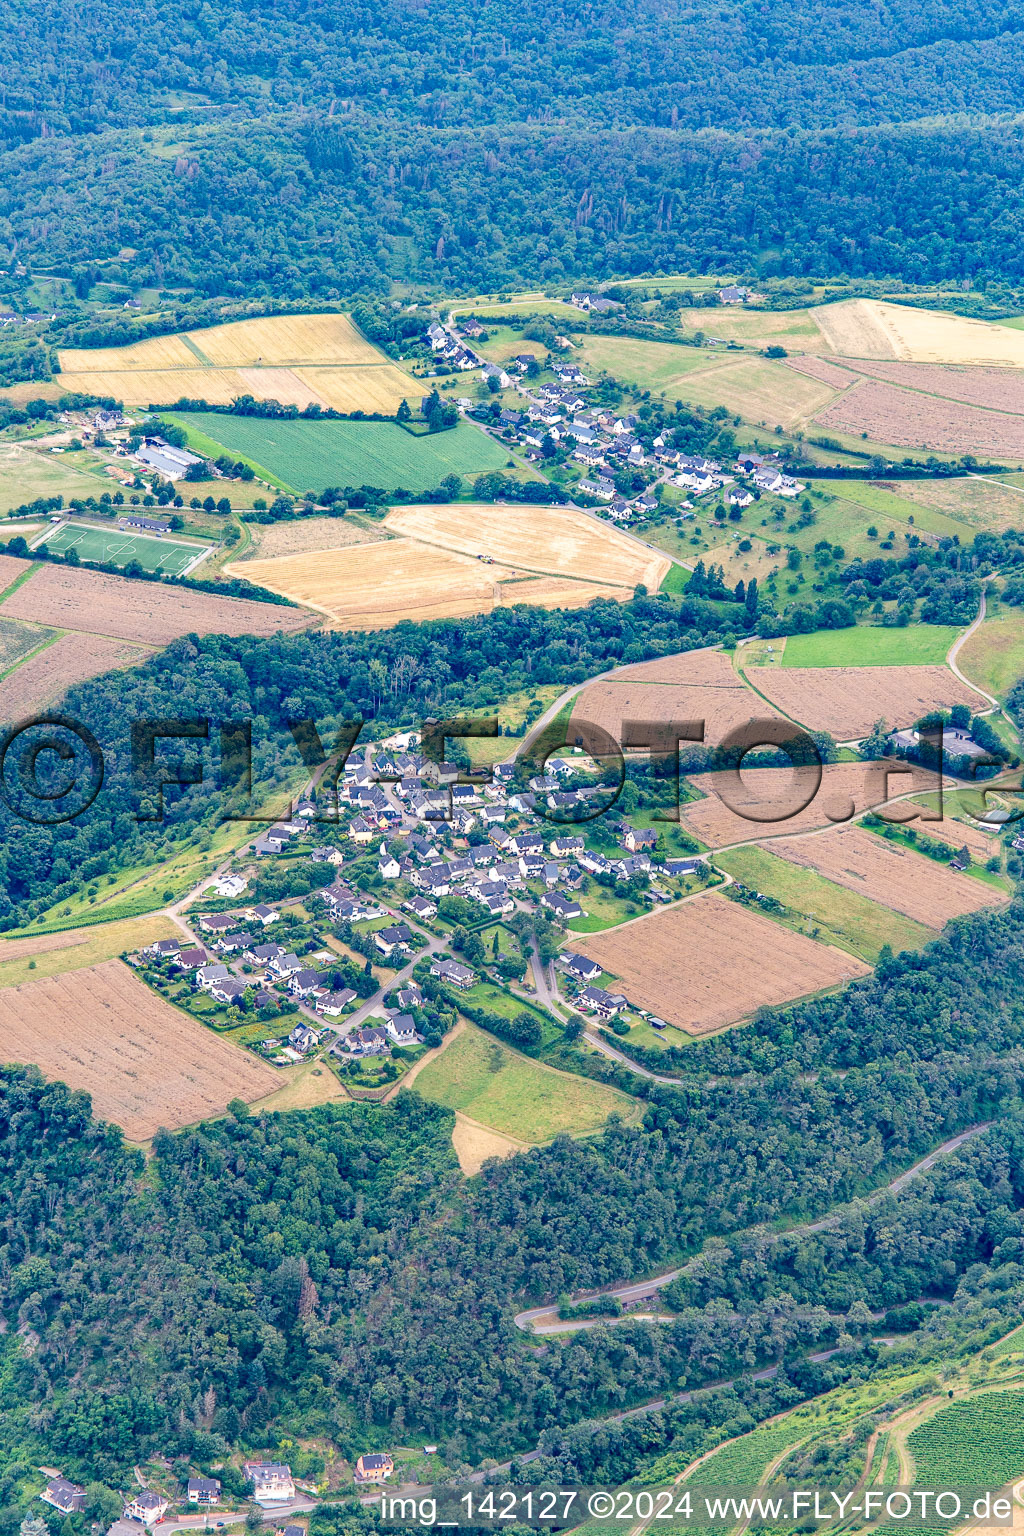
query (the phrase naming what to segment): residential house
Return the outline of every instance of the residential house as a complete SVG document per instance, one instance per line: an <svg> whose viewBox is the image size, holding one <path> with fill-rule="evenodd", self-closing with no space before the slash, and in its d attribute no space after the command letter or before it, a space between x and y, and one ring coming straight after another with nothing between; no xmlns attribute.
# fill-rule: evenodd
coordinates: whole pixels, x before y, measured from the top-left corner
<svg viewBox="0 0 1024 1536"><path fill-rule="evenodd" d="M357 1460L354 1475L355 1481L362 1483L379 1483L390 1477L394 1469L393 1458L387 1453L362 1454Z"/></svg>
<svg viewBox="0 0 1024 1536"><path fill-rule="evenodd" d="M599 987L587 986L578 995L576 1000L579 1005L605 1018L610 1018L622 1010L627 1004L627 999L620 994L612 994Z"/></svg>
<svg viewBox="0 0 1024 1536"><path fill-rule="evenodd" d="M734 285L728 285L719 290L719 300L724 305L733 305L742 304L748 296L748 289Z"/></svg>
<svg viewBox="0 0 1024 1536"><path fill-rule="evenodd" d="M156 942L143 949L142 954L147 957L158 960L176 959L180 953L180 943L175 939L163 939Z"/></svg>
<svg viewBox="0 0 1024 1536"><path fill-rule="evenodd" d="M180 951L176 959L176 965L179 969L192 970L203 965L207 959L206 951L200 947L190 947Z"/></svg>
<svg viewBox="0 0 1024 1536"><path fill-rule="evenodd" d="M750 492L743 490L736 490L729 492L727 499L729 506L736 507L741 509L748 506L753 502L754 498Z"/></svg>
<svg viewBox="0 0 1024 1536"><path fill-rule="evenodd" d="M556 893L546 891L540 898L540 904L562 921L567 921L582 916L582 909L579 903L575 900Z"/></svg>
<svg viewBox="0 0 1024 1536"><path fill-rule="evenodd" d="M217 937L214 943L214 948L220 953L229 955L248 949L253 942L251 933L239 931Z"/></svg>
<svg viewBox="0 0 1024 1536"><path fill-rule="evenodd" d="M141 1489L126 1503L124 1513L126 1518L152 1525L161 1520L168 1506L169 1501L161 1495L146 1489Z"/></svg>
<svg viewBox="0 0 1024 1536"><path fill-rule="evenodd" d="M270 968L280 979L288 979L303 969L302 961L292 952L284 952L270 959Z"/></svg>
<svg viewBox="0 0 1024 1536"><path fill-rule="evenodd" d="M229 975L227 967L222 963L212 963L201 966L196 972L196 980L200 988L209 992L213 987L228 979Z"/></svg>
<svg viewBox="0 0 1024 1536"><path fill-rule="evenodd" d="M243 958L247 963L254 965L267 965L276 957L285 953L284 946L276 943L259 944L252 944L244 951Z"/></svg>
<svg viewBox="0 0 1024 1536"><path fill-rule="evenodd" d="M301 1054L305 1054L319 1043L319 1035L307 1025L300 1023L294 1027L288 1037L288 1044Z"/></svg>
<svg viewBox="0 0 1024 1536"><path fill-rule="evenodd" d="M246 916L249 920L258 921L266 927L279 919L280 913L277 909L266 904L260 903L247 911Z"/></svg>
<svg viewBox="0 0 1024 1536"><path fill-rule="evenodd" d="M295 1496L295 1488L290 1469L287 1465L262 1462L246 1462L244 1466L244 1473L247 1480L254 1484L253 1499L262 1505L291 1501Z"/></svg>
<svg viewBox="0 0 1024 1536"><path fill-rule="evenodd" d="M358 816L351 823L348 830L348 835L351 840L359 844L365 845L372 841L376 830L374 826L362 816Z"/></svg>
<svg viewBox="0 0 1024 1536"><path fill-rule="evenodd" d="M385 1027L387 1034L394 1043L400 1045L408 1045L416 1043L417 1037L415 1022L411 1015L403 1012L390 1016Z"/></svg>
<svg viewBox="0 0 1024 1536"><path fill-rule="evenodd" d="M246 991L248 983L230 976L216 981L208 988L211 997L226 1005L237 1004Z"/></svg>
<svg viewBox="0 0 1024 1536"><path fill-rule="evenodd" d="M551 852L557 857L567 857L571 855L577 855L584 850L584 840L581 836L567 835L560 835L554 837L551 844Z"/></svg>
<svg viewBox="0 0 1024 1536"><path fill-rule="evenodd" d="M339 848L326 846L319 846L312 849L309 855L311 861L316 863L327 862L337 865L343 863L344 856Z"/></svg>
<svg viewBox="0 0 1024 1536"><path fill-rule="evenodd" d="M38 1497L65 1515L82 1512L85 1504L85 1489L60 1476L51 1479Z"/></svg>
<svg viewBox="0 0 1024 1536"><path fill-rule="evenodd" d="M205 932L213 934L223 934L231 931L236 927L237 919L229 914L201 915L197 920L198 924Z"/></svg>
<svg viewBox="0 0 1024 1536"><path fill-rule="evenodd" d="M664 870L667 875L675 877L691 873L700 868L704 860L699 856L678 858L669 858L665 861Z"/></svg>
<svg viewBox="0 0 1024 1536"><path fill-rule="evenodd" d="M463 989L467 989L472 986L475 980L475 973L467 967L448 959L442 959L431 962L430 974L445 982Z"/></svg>
<svg viewBox="0 0 1024 1536"><path fill-rule="evenodd" d="M484 363L482 371L484 379L496 379L499 388L508 388L511 384L511 377L504 369L492 363Z"/></svg>
<svg viewBox="0 0 1024 1536"><path fill-rule="evenodd" d="M343 988L339 990L328 992L316 998L314 1008L317 1013L325 1017L338 1017L344 1012L345 1008L355 1000L357 995L352 988Z"/></svg>
<svg viewBox="0 0 1024 1536"><path fill-rule="evenodd" d="M426 921L436 915L437 909L436 904L420 896L414 896L404 903L404 909L422 921Z"/></svg>
<svg viewBox="0 0 1024 1536"><path fill-rule="evenodd" d="M602 968L600 964L586 956L575 952L563 951L559 957L558 963L571 975L578 980L589 981L601 973Z"/></svg>
<svg viewBox="0 0 1024 1536"><path fill-rule="evenodd" d="M396 1000L400 1010L405 1011L413 1007L422 1005L423 997L421 988L416 983L412 983L396 992Z"/></svg>
<svg viewBox="0 0 1024 1536"><path fill-rule="evenodd" d="M218 1504L221 1496L221 1484L219 1480L203 1478L189 1478L187 1484L187 1502L207 1507Z"/></svg>
<svg viewBox="0 0 1024 1536"><path fill-rule="evenodd" d="M400 923L382 928L376 931L373 936L375 945L386 958L397 952L404 953L409 951L413 938L412 932L406 924Z"/></svg>
<svg viewBox="0 0 1024 1536"><path fill-rule="evenodd" d="M389 854L382 842L378 864L379 872L382 878L390 880L399 878L401 872L401 863L393 854Z"/></svg>
<svg viewBox="0 0 1024 1536"><path fill-rule="evenodd" d="M642 849L653 849L657 843L657 833L651 829L636 829L629 826L622 839L622 846L632 853L637 852Z"/></svg>
<svg viewBox="0 0 1024 1536"><path fill-rule="evenodd" d="M345 1044L351 1053L362 1055L373 1055L390 1054L390 1048L385 1034L381 1029L375 1028L356 1029L346 1037Z"/></svg>
<svg viewBox="0 0 1024 1536"><path fill-rule="evenodd" d="M238 895L245 889L248 882L245 877L235 874L228 874L219 877L212 882L210 888L223 897L232 898Z"/></svg>
<svg viewBox="0 0 1024 1536"><path fill-rule="evenodd" d="M289 990L292 995L302 999L308 998L322 986L322 978L316 971L308 967L304 967L292 975L289 980Z"/></svg>

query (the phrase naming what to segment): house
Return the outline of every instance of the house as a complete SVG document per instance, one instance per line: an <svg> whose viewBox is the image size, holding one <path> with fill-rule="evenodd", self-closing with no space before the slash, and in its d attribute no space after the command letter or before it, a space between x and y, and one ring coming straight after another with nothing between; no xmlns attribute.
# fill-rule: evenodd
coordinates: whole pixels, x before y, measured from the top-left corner
<svg viewBox="0 0 1024 1536"><path fill-rule="evenodd" d="M351 823L348 830L348 835L351 840L359 844L366 844L372 841L375 834L375 827L363 817L358 815Z"/></svg>
<svg viewBox="0 0 1024 1536"><path fill-rule="evenodd" d="M232 931L235 927L237 919L227 914L202 915L198 919L198 925L206 932L214 934L222 934Z"/></svg>
<svg viewBox="0 0 1024 1536"><path fill-rule="evenodd" d="M309 856L312 862L317 863L327 862L337 865L343 863L344 856L339 849L328 846L317 846L311 850Z"/></svg>
<svg viewBox="0 0 1024 1536"><path fill-rule="evenodd" d="M742 509L750 505L754 499L752 493L742 490L729 492L727 499L730 506Z"/></svg>
<svg viewBox="0 0 1024 1536"><path fill-rule="evenodd" d="M162 960L177 958L180 952L180 946L178 941L174 939L163 939L156 942L143 949L142 954L153 959Z"/></svg>
<svg viewBox="0 0 1024 1536"><path fill-rule="evenodd" d="M252 943L252 936L247 932L240 931L221 936L215 942L214 946L218 952L225 954L233 954L239 951L245 951Z"/></svg>
<svg viewBox="0 0 1024 1536"><path fill-rule="evenodd" d="M201 966L207 961L206 951L200 947L190 947L179 952L175 962L178 968L182 969L191 970Z"/></svg>
<svg viewBox="0 0 1024 1536"><path fill-rule="evenodd" d="M376 946L386 958L396 951L405 952L409 950L413 937L411 930L403 923L378 929L374 934L374 942Z"/></svg>
<svg viewBox="0 0 1024 1536"><path fill-rule="evenodd" d="M197 1504L204 1507L208 1507L219 1503L221 1494L221 1484L219 1480L202 1478L189 1478L187 1485L187 1499L189 1503Z"/></svg>
<svg viewBox="0 0 1024 1536"><path fill-rule="evenodd" d="M579 980L590 981L601 972L602 968L599 963L582 954L568 951L564 951L559 957L559 964L571 975Z"/></svg>
<svg viewBox="0 0 1024 1536"><path fill-rule="evenodd" d="M719 300L724 305L731 305L742 304L748 296L749 290L735 285L728 285L719 290Z"/></svg>
<svg viewBox="0 0 1024 1536"><path fill-rule="evenodd" d="M38 1497L65 1515L84 1511L85 1502L85 1489L72 1483L61 1476L57 1476L49 1481Z"/></svg>
<svg viewBox="0 0 1024 1536"><path fill-rule="evenodd" d="M404 909L410 912L413 916L425 921L436 915L437 905L421 896L414 896L404 903Z"/></svg>
<svg viewBox="0 0 1024 1536"><path fill-rule="evenodd" d="M247 963L255 965L268 965L275 957L285 953L284 947L276 942L258 945L252 945L244 951L243 958Z"/></svg>
<svg viewBox="0 0 1024 1536"><path fill-rule="evenodd" d="M355 1481L362 1483L380 1483L392 1475L394 1465L391 1456L386 1453L360 1455L357 1461L354 1474Z"/></svg>
<svg viewBox="0 0 1024 1536"><path fill-rule="evenodd" d="M210 888L223 897L233 898L241 893L245 888L248 882L242 875L228 874L219 877L212 882Z"/></svg>
<svg viewBox="0 0 1024 1536"><path fill-rule="evenodd" d="M433 352L443 351L449 345L451 338L448 332L435 321L427 329L426 338Z"/></svg>
<svg viewBox="0 0 1024 1536"><path fill-rule="evenodd" d="M392 854L386 852L382 843L378 866L379 872L384 879L397 879L401 873L401 865L399 860Z"/></svg>
<svg viewBox="0 0 1024 1536"><path fill-rule="evenodd" d="M629 852L634 853L642 849L653 849L657 843L657 834L651 829L636 829L630 826L622 839L622 844Z"/></svg>
<svg viewBox="0 0 1024 1536"><path fill-rule="evenodd" d="M704 861L699 855L681 858L667 858L664 865L664 872L670 876L676 877L691 873L700 868Z"/></svg>
<svg viewBox="0 0 1024 1536"><path fill-rule="evenodd" d="M394 1043L400 1045L407 1045L416 1043L417 1037L415 1022L411 1015L404 1013L400 1013L390 1016L385 1027L387 1034Z"/></svg>
<svg viewBox="0 0 1024 1536"><path fill-rule="evenodd" d="M125 1506L124 1514L127 1519L136 1520L151 1526L161 1520L168 1506L169 1501L161 1495L142 1488Z"/></svg>
<svg viewBox="0 0 1024 1536"><path fill-rule="evenodd" d="M492 363L485 363L482 372L485 379L495 378L499 388L508 388L511 384L511 377L505 370Z"/></svg>
<svg viewBox="0 0 1024 1536"><path fill-rule="evenodd" d="M404 1011L416 1006L421 1006L423 999L423 995L419 986L412 982L410 985L399 990L396 995L398 1008Z"/></svg>
<svg viewBox="0 0 1024 1536"><path fill-rule="evenodd" d="M244 1466L244 1473L247 1480L254 1484L253 1499L262 1505L289 1501L295 1497L295 1488L290 1469L287 1465L262 1462L246 1462Z"/></svg>
<svg viewBox="0 0 1024 1536"><path fill-rule="evenodd" d="M430 974L448 983L463 989L469 988L475 980L475 974L469 968L447 959L433 961L430 968Z"/></svg>
<svg viewBox="0 0 1024 1536"><path fill-rule="evenodd" d="M297 1024L288 1036L288 1042L290 1046L301 1054L305 1054L319 1043L319 1035L306 1024Z"/></svg>
<svg viewBox="0 0 1024 1536"><path fill-rule="evenodd" d="M579 903L573 899L565 897L558 893L546 892L540 897L540 904L561 920L566 921L582 916L582 909Z"/></svg>
<svg viewBox="0 0 1024 1536"><path fill-rule="evenodd" d="M245 913L248 919L261 922L265 926L279 920L280 912L273 907L260 903Z"/></svg>
<svg viewBox="0 0 1024 1536"><path fill-rule="evenodd" d="M219 962L202 965L196 972L196 980L200 988L209 992L215 986L230 978L227 966Z"/></svg>
<svg viewBox="0 0 1024 1536"><path fill-rule="evenodd" d="M571 835L557 835L551 842L551 852L557 857L566 857L579 854L585 847L583 837Z"/></svg>
<svg viewBox="0 0 1024 1536"><path fill-rule="evenodd" d="M278 976L283 979L287 979L303 969L302 961L293 953L285 952L274 957L270 961L270 969Z"/></svg>
<svg viewBox="0 0 1024 1536"><path fill-rule="evenodd" d="M234 1004L240 1000L246 991L247 982L229 977L225 979L215 981L208 989L211 996L217 1001L227 1005Z"/></svg>
<svg viewBox="0 0 1024 1536"><path fill-rule="evenodd" d="M314 1004L315 1011L325 1017L337 1017L341 1015L347 1006L355 1000L357 995L352 988L343 988L337 991L328 992L317 998Z"/></svg>
<svg viewBox="0 0 1024 1536"><path fill-rule="evenodd" d="M620 994L610 994L602 988L587 986L579 994L576 1000L579 1005L605 1018L610 1018L628 1004L626 998Z"/></svg>
<svg viewBox="0 0 1024 1536"><path fill-rule="evenodd" d="M390 1048L383 1030L376 1028L354 1030L347 1038L345 1042L350 1052L361 1055L378 1055L390 1053Z"/></svg>
<svg viewBox="0 0 1024 1536"><path fill-rule="evenodd" d="M318 973L310 968L302 968L290 977L289 990L294 996L301 998L307 998L322 986L322 979Z"/></svg>

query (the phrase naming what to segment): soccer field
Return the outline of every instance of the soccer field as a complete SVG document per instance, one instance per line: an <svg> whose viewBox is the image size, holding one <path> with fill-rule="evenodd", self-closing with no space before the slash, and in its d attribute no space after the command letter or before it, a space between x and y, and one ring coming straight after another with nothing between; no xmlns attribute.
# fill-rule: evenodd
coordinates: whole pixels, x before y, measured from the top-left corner
<svg viewBox="0 0 1024 1536"><path fill-rule="evenodd" d="M121 567L135 560L147 571L159 571L171 575L180 575L208 545L181 541L159 536L67 523L47 533L40 542L55 554L65 554L72 548L76 549L81 560L116 564Z"/></svg>

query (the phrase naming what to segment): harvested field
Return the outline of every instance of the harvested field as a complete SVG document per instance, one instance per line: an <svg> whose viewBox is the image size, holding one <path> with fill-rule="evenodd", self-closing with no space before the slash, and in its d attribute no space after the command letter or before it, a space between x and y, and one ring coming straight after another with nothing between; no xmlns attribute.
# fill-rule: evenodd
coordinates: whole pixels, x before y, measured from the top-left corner
<svg viewBox="0 0 1024 1536"><path fill-rule="evenodd" d="M377 363L382 355L361 334L345 314L319 314L252 318L191 332L187 338L215 366L295 365L300 363L345 364Z"/></svg>
<svg viewBox="0 0 1024 1536"><path fill-rule="evenodd" d="M152 653L152 649L97 634L66 634L27 659L0 681L0 721L9 722L20 719L56 701L74 684L116 669L145 661Z"/></svg>
<svg viewBox="0 0 1024 1536"><path fill-rule="evenodd" d="M847 982L870 969L853 956L814 941L718 895L709 894L596 935L574 939L574 948L595 960L617 980L617 986L634 1004L648 1009L694 1035L704 1034L752 1015L759 1007L779 1004Z"/></svg>
<svg viewBox="0 0 1024 1536"><path fill-rule="evenodd" d="M869 299L856 299L814 308L811 313L832 350L841 357L876 359L897 359L911 362L1024 367L1024 333L988 322L960 317L954 314L887 303Z"/></svg>
<svg viewBox="0 0 1024 1536"><path fill-rule="evenodd" d="M991 833L987 833L974 825L958 820L947 814L942 820L918 823L921 833L944 842L958 850L966 846L971 855L972 861L982 865L994 854L1000 851L999 838Z"/></svg>
<svg viewBox="0 0 1024 1536"><path fill-rule="evenodd" d="M785 667L757 670L757 687L785 714L814 730L826 730L839 741L865 737L880 718L898 729L908 726L930 711L963 702L974 709L987 707L984 698L960 682L946 666Z"/></svg>
<svg viewBox="0 0 1024 1536"><path fill-rule="evenodd" d="M146 407L150 405L171 405L181 398L202 399L213 405L228 405L239 396L255 392L246 386L240 374L234 370L202 368L196 359L190 358L191 367L162 371L133 369L129 371L99 370L78 371L68 376L67 387L79 392L111 396L121 400L129 407Z"/></svg>
<svg viewBox="0 0 1024 1536"><path fill-rule="evenodd" d="M30 569L32 561L8 555L0 555L0 592L5 591L22 575Z"/></svg>
<svg viewBox="0 0 1024 1536"><path fill-rule="evenodd" d="M45 1076L91 1094L96 1115L120 1125L131 1140L146 1141L161 1127L178 1128L222 1112L233 1097L253 1101L281 1084L277 1072L216 1035L154 994L120 960L108 960L88 968L25 983L0 992L0 1061L37 1064Z"/></svg>
<svg viewBox="0 0 1024 1536"><path fill-rule="evenodd" d="M740 675L734 670L729 656L720 649L705 648L668 655L646 662L624 667L616 671L616 680L734 689L739 688L748 693Z"/></svg>
<svg viewBox="0 0 1024 1536"><path fill-rule="evenodd" d="M492 1158L506 1158L526 1149L527 1144L515 1140L485 1127L457 1111L451 1140L462 1171L469 1176L479 1172L485 1161Z"/></svg>
<svg viewBox="0 0 1024 1536"><path fill-rule="evenodd" d="M343 629L383 629L406 619L420 621L432 618L466 616L491 610L497 604L497 583L516 574L512 571L407 540L397 539L352 546L337 552L296 554L226 566L226 574L241 574L267 588L309 605L328 617L332 627Z"/></svg>
<svg viewBox="0 0 1024 1536"><path fill-rule="evenodd" d="M771 852L798 865L814 868L829 878L934 929L941 929L951 918L1005 902L1006 896L995 888L857 826L796 838L776 840L767 845Z"/></svg>
<svg viewBox="0 0 1024 1536"><path fill-rule="evenodd" d="M1024 414L1024 367L1019 371L1007 367L993 368L914 363L899 361L839 359L841 363L858 373L902 387L981 407L1019 415Z"/></svg>
<svg viewBox="0 0 1024 1536"><path fill-rule="evenodd" d="M387 516L384 526L400 535L466 555L485 556L520 570L587 579L602 584L632 588L641 582L654 592L671 564L660 553L648 549L609 526L581 512L555 507L475 505L412 506L393 509Z"/></svg>
<svg viewBox="0 0 1024 1536"><path fill-rule="evenodd" d="M682 805L680 814L684 828L712 849L757 839L774 838L844 822L867 810L880 807L896 797L934 789L937 776L918 765L879 762L825 764L819 787L808 804L798 809L813 791L814 779L803 777L799 783L793 769L755 768L742 772L742 787L735 791L710 772L691 776L690 781L706 798ZM906 814L898 811L892 819Z"/></svg>
<svg viewBox="0 0 1024 1536"><path fill-rule="evenodd" d="M425 388L422 382L410 377L393 364L340 368L305 367L295 370L295 377L330 408L346 413L358 410L393 414L404 398L415 409L424 396Z"/></svg>
<svg viewBox="0 0 1024 1536"><path fill-rule="evenodd" d="M621 681L617 679L593 682L576 698L571 719L599 726L621 742L623 721L705 722L705 742L710 748L719 745L731 731L752 721L777 717L774 711L734 675L735 686L710 687L705 684L696 685Z"/></svg>
<svg viewBox="0 0 1024 1536"><path fill-rule="evenodd" d="M242 561L259 558L268 559L280 556L342 548L356 544L366 544L385 540L384 533L371 525L358 524L347 519L315 516L291 521L262 525L251 523L246 525L255 547L234 563L241 574Z"/></svg>
<svg viewBox="0 0 1024 1536"><path fill-rule="evenodd" d="M913 392L873 380L866 380L817 413L814 420L822 426L859 434L865 431L870 439L902 447L929 449L952 453L974 452L1018 459L1024 454L1024 418L1002 412L983 409Z"/></svg>
<svg viewBox="0 0 1024 1536"><path fill-rule="evenodd" d="M135 951L161 938L180 937L180 932L169 917L156 913L147 916L20 938L0 940L0 988L40 979L73 969L79 970L127 952ZM35 962L30 971L29 961Z"/></svg>
<svg viewBox="0 0 1024 1536"><path fill-rule="evenodd" d="M1008 525L1019 526L1024 516L1024 489L987 477L970 477L900 482L900 496L917 506L941 513L975 527L999 531Z"/></svg>
<svg viewBox="0 0 1024 1536"><path fill-rule="evenodd" d="M843 390L856 382L857 374L845 367L841 367L821 357L798 356L786 358L786 366L801 374L817 380L833 389Z"/></svg>
<svg viewBox="0 0 1024 1536"><path fill-rule="evenodd" d="M632 589L601 585L551 576L537 576L498 584L498 602L499 606L512 606L521 603L552 608L579 608L599 597L625 602L632 597Z"/></svg>
<svg viewBox="0 0 1024 1536"><path fill-rule="evenodd" d="M835 391L818 380L799 376L775 362L758 359L746 359L726 364L712 371L688 374L675 385L677 397L707 407L725 406L729 411L756 423L763 422L769 426L777 425L788 431L803 425L830 401Z"/></svg>
<svg viewBox="0 0 1024 1536"><path fill-rule="evenodd" d="M24 619L96 635L104 635L159 647L187 633L268 636L282 630L288 632L307 626L312 620L308 612L271 604L213 595L95 572L45 564L3 602L3 616ZM20 560L17 564L24 570L28 563Z"/></svg>

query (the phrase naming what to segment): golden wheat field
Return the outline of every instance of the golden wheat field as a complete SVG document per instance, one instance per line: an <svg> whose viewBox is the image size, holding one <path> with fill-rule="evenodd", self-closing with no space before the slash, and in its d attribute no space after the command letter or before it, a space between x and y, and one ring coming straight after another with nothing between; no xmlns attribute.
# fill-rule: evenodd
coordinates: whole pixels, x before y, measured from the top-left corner
<svg viewBox="0 0 1024 1536"><path fill-rule="evenodd" d="M850 358L891 359L922 363L969 364L988 366L1024 367L1024 332L983 321L965 318L954 314L892 304L870 299L855 299L815 308L811 312L833 352Z"/></svg>
<svg viewBox="0 0 1024 1536"><path fill-rule="evenodd" d="M122 347L62 350L59 354L61 373L77 391L114 396L130 406L173 403L184 396L224 405L244 394L301 407L315 403L345 412L358 410L392 412L404 397L414 404L424 394L423 388L369 343L344 314L323 314L250 319L181 334L151 338Z"/></svg>
<svg viewBox="0 0 1024 1536"><path fill-rule="evenodd" d="M670 567L670 560L587 514L567 508L474 504L413 506L397 508L388 513L384 526L394 533L472 557L486 556L522 571L585 579L603 584L631 588L640 583L655 591Z"/></svg>

